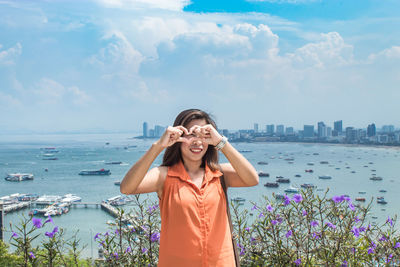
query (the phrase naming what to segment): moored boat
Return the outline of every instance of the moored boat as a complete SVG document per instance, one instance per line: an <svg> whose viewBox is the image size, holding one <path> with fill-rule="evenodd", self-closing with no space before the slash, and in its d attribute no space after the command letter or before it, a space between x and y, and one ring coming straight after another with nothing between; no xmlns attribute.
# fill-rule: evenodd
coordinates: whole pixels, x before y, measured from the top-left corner
<svg viewBox="0 0 400 267"><path fill-rule="evenodd" d="M79 175L111 175L111 174L110 170L101 169L99 170L93 170L95 171L88 170L84 170L79 173Z"/></svg>
<svg viewBox="0 0 400 267"><path fill-rule="evenodd" d="M306 169L305 172L312 173L313 173L313 170L311 169Z"/></svg>
<svg viewBox="0 0 400 267"><path fill-rule="evenodd" d="M268 162L264 161L260 161L256 164L263 165L268 165Z"/></svg>
<svg viewBox="0 0 400 267"><path fill-rule="evenodd" d="M269 173L266 173L261 171L258 173L259 177L269 177L270 176Z"/></svg>
<svg viewBox="0 0 400 267"><path fill-rule="evenodd" d="M278 183L290 183L290 179L288 178L277 178L276 181Z"/></svg>
<svg viewBox="0 0 400 267"><path fill-rule="evenodd" d="M360 202L364 202L367 200L365 198L361 197L356 197L355 200Z"/></svg>
<svg viewBox="0 0 400 267"><path fill-rule="evenodd" d="M305 188L315 188L316 186L310 183L304 183L300 185L302 186L300 187Z"/></svg>
<svg viewBox="0 0 400 267"><path fill-rule="evenodd" d="M374 176L370 177L370 180L376 181L380 181L384 179L383 178L378 176Z"/></svg>
<svg viewBox="0 0 400 267"><path fill-rule="evenodd" d="M328 175L323 175L319 176L319 179L332 179L332 177Z"/></svg>
<svg viewBox="0 0 400 267"><path fill-rule="evenodd" d="M6 181L11 181L16 182L29 180L33 180L34 178L33 174L27 173L14 173L12 174L8 174L5 178Z"/></svg>
<svg viewBox="0 0 400 267"><path fill-rule="evenodd" d="M285 188L284 192L289 193L298 193L299 191L299 189L294 187L290 187L286 189Z"/></svg>
<svg viewBox="0 0 400 267"><path fill-rule="evenodd" d="M278 187L279 187L279 183L275 182L267 182L267 183L263 185L266 187L275 187L273 188Z"/></svg>

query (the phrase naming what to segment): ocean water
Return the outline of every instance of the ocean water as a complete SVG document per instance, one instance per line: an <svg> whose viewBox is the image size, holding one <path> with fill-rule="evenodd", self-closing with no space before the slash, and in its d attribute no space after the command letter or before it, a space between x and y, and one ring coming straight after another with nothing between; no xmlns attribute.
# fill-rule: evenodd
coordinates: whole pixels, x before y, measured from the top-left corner
<svg viewBox="0 0 400 267"><path fill-rule="evenodd" d="M388 204L379 206L374 199L371 215L378 217L370 221L380 223L385 222L388 216L392 217L400 212L400 207L397 203L397 195L400 190L400 150L395 148L352 146L296 143L235 143L234 146L260 171L268 172L270 177L261 177L259 185L248 188L231 188L228 192L231 198L242 197L246 199L244 207L252 208L251 201L258 202L265 195L271 197L273 192L279 193L291 186L299 187L303 183L314 183L322 194L329 187L328 196L347 194L352 198L364 197L368 200L383 195ZM72 193L82 197L82 202L98 202L120 194L119 187L114 185L115 181L121 180L132 164L138 160L155 140L132 139L130 134L74 134L72 135L34 135L0 136L0 174L5 177L7 173L25 172L34 174L35 180L15 183L6 181L1 176L0 183L0 197L16 193L27 193L63 195ZM97 256L97 246L92 237L98 232L106 232L110 227L105 223L113 218L99 208L91 207L71 208L70 213L54 217L55 224L66 229L68 236L79 229L78 237L87 246L83 253L84 256ZM23 216L28 216L29 208L5 215L5 224L8 229L9 223L18 224ZM82 170L97 170L102 168L110 169L112 174L108 176L81 176L77 174ZM277 188L267 188L263 186L266 182L275 181L276 175L291 179L291 184L282 184ZM55 154L58 160L43 160L43 147L55 147L59 152ZM383 181L370 181L372 174L383 177ZM123 161L122 165L105 165L110 161ZM329 180L318 179L319 175L329 175L333 178ZM157 199L155 193L144 195L143 198ZM156 166L161 163L161 154L152 165ZM269 165L257 165L258 161L266 161ZM5 232L5 240L9 240L10 232ZM304 169L313 169L314 173L306 173ZM379 193L380 189L386 189L387 193ZM293 163L288 163L288 158L293 158ZM328 161L328 164L321 164L320 161ZM221 162L227 162L222 155ZM313 166L306 165L313 161ZM133 207L126 206L127 211ZM294 177L298 173L302 177ZM367 192L361 195L360 191Z"/></svg>

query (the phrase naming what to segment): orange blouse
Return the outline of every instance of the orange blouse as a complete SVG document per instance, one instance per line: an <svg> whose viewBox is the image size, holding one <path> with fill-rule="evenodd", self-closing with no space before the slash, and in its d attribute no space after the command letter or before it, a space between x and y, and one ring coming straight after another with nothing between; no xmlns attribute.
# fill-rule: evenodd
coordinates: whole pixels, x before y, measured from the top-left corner
<svg viewBox="0 0 400 267"><path fill-rule="evenodd" d="M213 171L206 165L204 179L200 189L191 181L190 177L186 171L182 162L168 168L168 171L160 201L161 221L161 231L158 267L207 267L205 266L231 267L235 266L235 263L230 228L226 208L226 199L219 178L222 174L219 170Z"/></svg>

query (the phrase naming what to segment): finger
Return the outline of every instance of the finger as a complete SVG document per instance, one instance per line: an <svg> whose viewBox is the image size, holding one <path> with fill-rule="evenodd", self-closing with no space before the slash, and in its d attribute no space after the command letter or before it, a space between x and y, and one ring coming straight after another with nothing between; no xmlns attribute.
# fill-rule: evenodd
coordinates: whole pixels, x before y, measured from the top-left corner
<svg viewBox="0 0 400 267"><path fill-rule="evenodd" d="M189 135L189 131L184 127L181 125L174 127L182 131L185 135Z"/></svg>
<svg viewBox="0 0 400 267"><path fill-rule="evenodd" d="M189 143L190 141L186 138L180 137L175 141L178 142Z"/></svg>

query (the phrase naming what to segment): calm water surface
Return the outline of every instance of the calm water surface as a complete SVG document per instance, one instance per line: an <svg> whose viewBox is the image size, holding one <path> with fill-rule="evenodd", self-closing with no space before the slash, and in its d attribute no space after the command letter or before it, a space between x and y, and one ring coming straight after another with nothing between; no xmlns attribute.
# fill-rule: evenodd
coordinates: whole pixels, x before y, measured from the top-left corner
<svg viewBox="0 0 400 267"><path fill-rule="evenodd" d="M233 188L229 190L230 197L240 196L246 199L245 207L251 208L251 201L258 202L264 194L270 197L273 192L282 193L284 189L292 186L299 187L303 183L313 183L320 190L330 189L329 196L346 193L352 197L365 197L367 201L373 197L384 196L388 204L384 205L373 204L371 216L379 217L371 220L380 223L400 212L400 207L397 203L397 194L400 190L400 172L399 168L400 151L392 148L384 148L292 143L239 143L233 145L254 165L256 170L270 173L269 179L261 177L259 186L248 188ZM115 181L121 180L132 164L140 158L154 140L131 139L132 135L124 134L77 134L73 135L0 136L0 174L5 177L6 173L25 172L34 174L35 180L16 183L6 181L0 176L0 196L16 193L27 193L64 195L68 193L76 194L81 197L83 202L99 202L119 194L119 187L114 185ZM108 231L107 221L114 218L98 208L91 207L85 208L71 208L69 213L54 218L55 224L66 229L69 235L79 229L79 237L87 246L83 256L97 256L97 245L93 241L93 236L98 232ZM96 170L102 168L111 169L112 176L81 176L77 174L82 170ZM5 215L6 227L11 222L16 225L24 215L28 216L29 209ZM290 184L281 184L279 188L267 188L262 185L269 181L275 181L276 175L292 179ZM59 152L55 154L58 160L43 160L43 147L55 147ZM376 175L383 177L383 181L371 181L372 170L376 170ZM122 165L105 165L110 161L123 161ZM318 179L319 175L329 175L333 178L329 180ZM155 161L154 166L161 164L162 154ZM269 165L257 165L258 161L266 161ZM155 193L144 196L156 200ZM11 233L5 232L5 240L9 239ZM306 173L304 169L313 169L314 173ZM379 193L380 189L386 189L387 193ZM288 163L288 158L293 158L293 163ZM311 162L315 163L312 167L306 164ZM328 161L328 164L321 164L320 161ZM220 161L227 162L223 156ZM302 177L294 177L298 173ZM365 190L363 195L358 193ZM132 209L128 205L126 209Z"/></svg>

